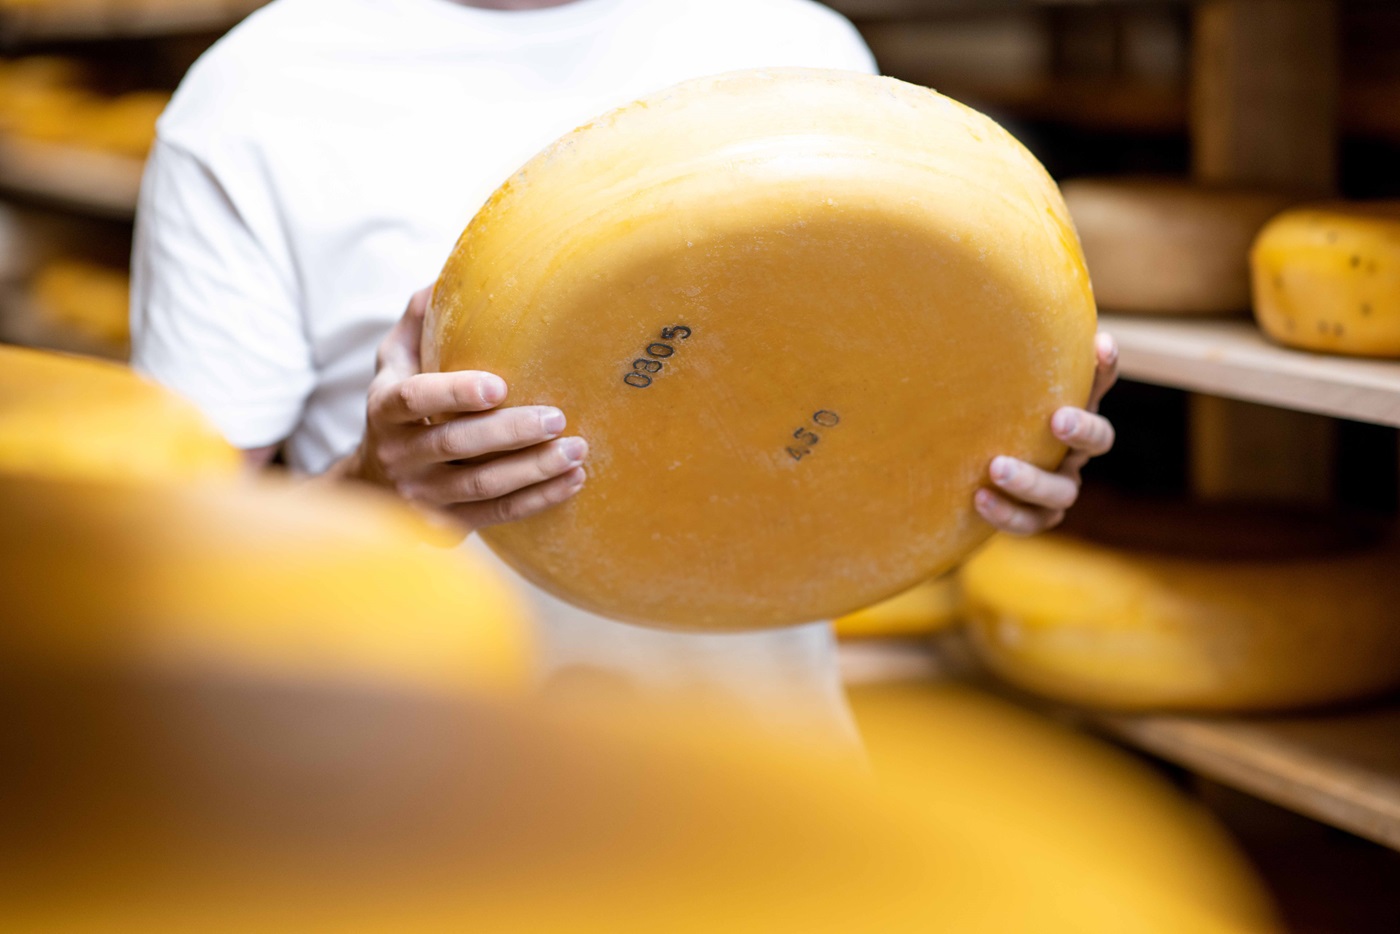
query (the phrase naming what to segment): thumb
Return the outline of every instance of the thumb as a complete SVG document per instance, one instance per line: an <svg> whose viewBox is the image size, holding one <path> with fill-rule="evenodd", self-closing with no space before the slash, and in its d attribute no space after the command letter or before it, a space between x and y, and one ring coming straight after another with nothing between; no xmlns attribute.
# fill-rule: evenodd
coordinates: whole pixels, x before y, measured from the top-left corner
<svg viewBox="0 0 1400 934"><path fill-rule="evenodd" d="M428 287L420 290L412 296L403 315L382 341L378 349L376 373L397 382L418 374L421 370L420 348L425 316L432 289Z"/></svg>

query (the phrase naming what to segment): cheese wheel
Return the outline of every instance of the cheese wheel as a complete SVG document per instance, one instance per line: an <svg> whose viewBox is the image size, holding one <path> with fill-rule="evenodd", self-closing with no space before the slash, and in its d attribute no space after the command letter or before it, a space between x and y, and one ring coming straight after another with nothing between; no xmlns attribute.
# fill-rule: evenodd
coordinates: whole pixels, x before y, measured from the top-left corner
<svg viewBox="0 0 1400 934"><path fill-rule="evenodd" d="M31 288L32 299L37 311L50 325L79 338L96 342L100 346L124 348L129 344L129 304L130 278L125 270L70 257L61 257L46 263L35 275Z"/></svg>
<svg viewBox="0 0 1400 934"><path fill-rule="evenodd" d="M935 580L924 582L894 597L837 619L834 624L837 637L844 639L915 636L925 635L951 628L959 619L960 600L955 579L949 575Z"/></svg>
<svg viewBox="0 0 1400 934"><path fill-rule="evenodd" d="M953 565L991 532L971 506L992 457L1005 452L1049 468L1064 455L1047 424L1057 406L1084 403L1092 377L1095 311L1077 242L1055 185L1031 155L993 121L925 88L853 73L797 69L743 72L693 81L611 113L561 139L500 188L469 225L436 283L428 313L423 356L426 369L484 369L503 375L514 403L557 404L591 445L589 484L563 508L483 532L486 542L533 582L582 607L618 619L673 628L744 629L831 618L888 597Z"/></svg>
<svg viewBox="0 0 1400 934"><path fill-rule="evenodd" d="M214 668L288 680L338 680L451 691L521 689L530 677L529 621L499 573L457 549L428 547L444 537L406 506L366 493L327 490L296 483L132 485L9 476L0 483L0 588L5 594L5 626L0 628L0 653L39 668L92 668L112 671L150 667Z"/></svg>
<svg viewBox="0 0 1400 934"><path fill-rule="evenodd" d="M1260 234L1251 253L1257 321L1266 334L1280 343L1316 351L1369 356L1400 356L1400 201L1324 205L1290 211L1273 220Z"/></svg>
<svg viewBox="0 0 1400 934"><path fill-rule="evenodd" d="M1216 826L1178 792L1123 754L992 699L958 688L856 697L857 715L868 732L879 781L860 771L718 730L700 714L664 730L626 715L562 723L499 703L324 684L282 686L208 672L128 680L15 672L14 659L0 656L6 735L23 739L24 767L0 775L7 808L24 819L0 821L0 927L7 931L239 932L272 931L653 934L812 932L1034 932L1044 934L1262 934L1278 930L1260 886Z"/></svg>
<svg viewBox="0 0 1400 934"><path fill-rule="evenodd" d="M0 475L15 474L139 481L165 481L180 478L235 476L240 470L241 456L190 403L115 363L0 344Z"/></svg>
<svg viewBox="0 0 1400 934"><path fill-rule="evenodd" d="M1038 891L1055 893L1037 904L1041 916L1020 925L984 928L972 924L938 927L938 931L1070 931L1257 932L1282 930L1266 888L1232 840L1205 809L1170 786L1162 776L1121 751L1022 707L962 683L923 681L850 687L848 696L874 775L891 795L902 796L909 821L929 820L946 844L974 863L986 858L1034 874ZM1024 898L1013 872L1003 893L1011 899Z"/></svg>
<svg viewBox="0 0 1400 934"><path fill-rule="evenodd" d="M1115 708L1244 711L1283 709L1346 701L1400 686L1400 628L1394 620L1400 592L1395 550L1370 546L1331 522L1224 507L1190 509L1120 504L1107 511L1118 528L1111 539L1098 529L1096 539L1055 535L1025 540L998 538L961 571L971 642L992 670L1017 685L1067 702Z"/></svg>
<svg viewBox="0 0 1400 934"><path fill-rule="evenodd" d="M1248 248L1262 225L1296 199L1280 193L1199 186L1184 181L1148 180L1077 179L1064 183L1064 197L1081 240L1097 300L1103 308L1115 311L1164 314L1215 314L1246 311L1250 305Z"/></svg>

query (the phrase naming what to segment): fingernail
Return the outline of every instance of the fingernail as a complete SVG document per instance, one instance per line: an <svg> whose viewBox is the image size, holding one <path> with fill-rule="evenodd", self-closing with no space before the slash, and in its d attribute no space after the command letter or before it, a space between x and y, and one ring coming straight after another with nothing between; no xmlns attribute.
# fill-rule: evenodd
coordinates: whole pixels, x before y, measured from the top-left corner
<svg viewBox="0 0 1400 934"><path fill-rule="evenodd" d="M1011 479L1016 469L1015 463L1010 457L998 456L991 463L990 472L992 479L999 483L1003 483Z"/></svg>
<svg viewBox="0 0 1400 934"><path fill-rule="evenodd" d="M975 504L979 511L987 509L992 503L991 495L986 489L980 489L976 491L974 498Z"/></svg>
<svg viewBox="0 0 1400 934"><path fill-rule="evenodd" d="M581 468L577 468L573 473L570 485L571 489L577 490L585 484L587 477L586 472Z"/></svg>
<svg viewBox="0 0 1400 934"><path fill-rule="evenodd" d="M504 381L495 375L487 374L481 381L481 393L483 401L490 405L495 405L505 400L507 393L507 387Z"/></svg>
<svg viewBox="0 0 1400 934"><path fill-rule="evenodd" d="M566 417L559 409L547 409L541 416L542 429L549 436L556 436L566 428Z"/></svg>
<svg viewBox="0 0 1400 934"><path fill-rule="evenodd" d="M1054 415L1052 421L1052 427L1057 434L1062 435L1072 434L1078 428L1079 420L1078 414L1071 410L1061 410Z"/></svg>
<svg viewBox="0 0 1400 934"><path fill-rule="evenodd" d="M578 463L582 461L587 452L587 444L585 440L581 438L575 437L566 439L561 443L560 447L562 452L570 463Z"/></svg>

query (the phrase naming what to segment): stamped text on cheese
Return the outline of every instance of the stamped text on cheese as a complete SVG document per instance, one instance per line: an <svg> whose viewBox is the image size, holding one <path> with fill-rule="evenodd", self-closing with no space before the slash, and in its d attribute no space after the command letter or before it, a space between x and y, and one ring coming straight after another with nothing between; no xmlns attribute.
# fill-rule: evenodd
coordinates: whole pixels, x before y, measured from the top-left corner
<svg viewBox="0 0 1400 934"><path fill-rule="evenodd" d="M807 427L800 427L793 432L793 438L798 444L786 447L786 452L795 460L800 460L813 452L813 448L821 439L821 435ZM838 414L832 411L823 409L814 413L811 422L819 428L833 428L841 422Z"/></svg>
<svg viewBox="0 0 1400 934"><path fill-rule="evenodd" d="M665 341L685 341L692 335L692 329L685 326L672 326L661 329L660 336L663 342L653 342L644 349L645 356L632 360L631 369L623 376L623 382L635 388L646 388L652 384L654 375L662 371L665 360L669 358L676 352L674 344Z"/></svg>

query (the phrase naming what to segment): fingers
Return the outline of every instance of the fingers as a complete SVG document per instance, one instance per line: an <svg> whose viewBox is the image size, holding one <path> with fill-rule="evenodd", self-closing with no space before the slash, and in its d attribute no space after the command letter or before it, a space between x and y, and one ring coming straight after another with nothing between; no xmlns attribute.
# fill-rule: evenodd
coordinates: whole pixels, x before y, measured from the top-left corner
<svg viewBox="0 0 1400 934"><path fill-rule="evenodd" d="M1063 521L1064 510L1016 503L1002 495L987 489L981 489L974 495L974 505L980 515L989 523L1002 532L1020 536L1032 535L1053 528Z"/></svg>
<svg viewBox="0 0 1400 934"><path fill-rule="evenodd" d="M1119 369L1119 349L1113 337L1106 333L1100 332L1095 338L1096 368L1087 410L1091 412L1097 412L1100 402L1109 390L1117 381Z"/></svg>
<svg viewBox="0 0 1400 934"><path fill-rule="evenodd" d="M1084 410L1071 407L1063 407L1055 412L1051 420L1052 434L1076 453L1089 457L1102 455L1112 448L1115 438L1115 432L1111 423L1104 417Z"/></svg>
<svg viewBox="0 0 1400 934"><path fill-rule="evenodd" d="M546 481L497 499L463 504L452 508L451 514L470 529L520 520L537 514L564 502L579 492L586 480L585 471L580 467Z"/></svg>
<svg viewBox="0 0 1400 934"><path fill-rule="evenodd" d="M556 408L544 406L523 406L495 410L479 414L466 415L410 433L399 454L404 463L421 466L467 460L498 453L519 450L553 440L562 434L566 426L565 416Z"/></svg>
<svg viewBox="0 0 1400 934"><path fill-rule="evenodd" d="M993 460L990 469L990 477L995 485L1021 503L1062 511L1071 507L1077 498L1080 487L1075 477L1061 473L1051 473L1011 457L1001 456Z"/></svg>
<svg viewBox="0 0 1400 934"><path fill-rule="evenodd" d="M483 462L459 465L444 464L434 468L413 484L412 498L434 505L449 506L465 503L479 503L506 498L525 489L579 469L588 452L588 446L582 438L571 437L554 441Z"/></svg>
<svg viewBox="0 0 1400 934"><path fill-rule="evenodd" d="M424 318L432 289L428 287L420 290L411 297L404 314L381 342L378 348L376 373L388 373L395 382L421 372L420 348Z"/></svg>
<svg viewBox="0 0 1400 934"><path fill-rule="evenodd" d="M437 416L484 411L499 405L507 396L507 387L504 381L493 374L476 371L457 371L453 372L416 374L396 382L375 380L381 385L372 387L369 400L369 419L380 424L413 424Z"/></svg>

